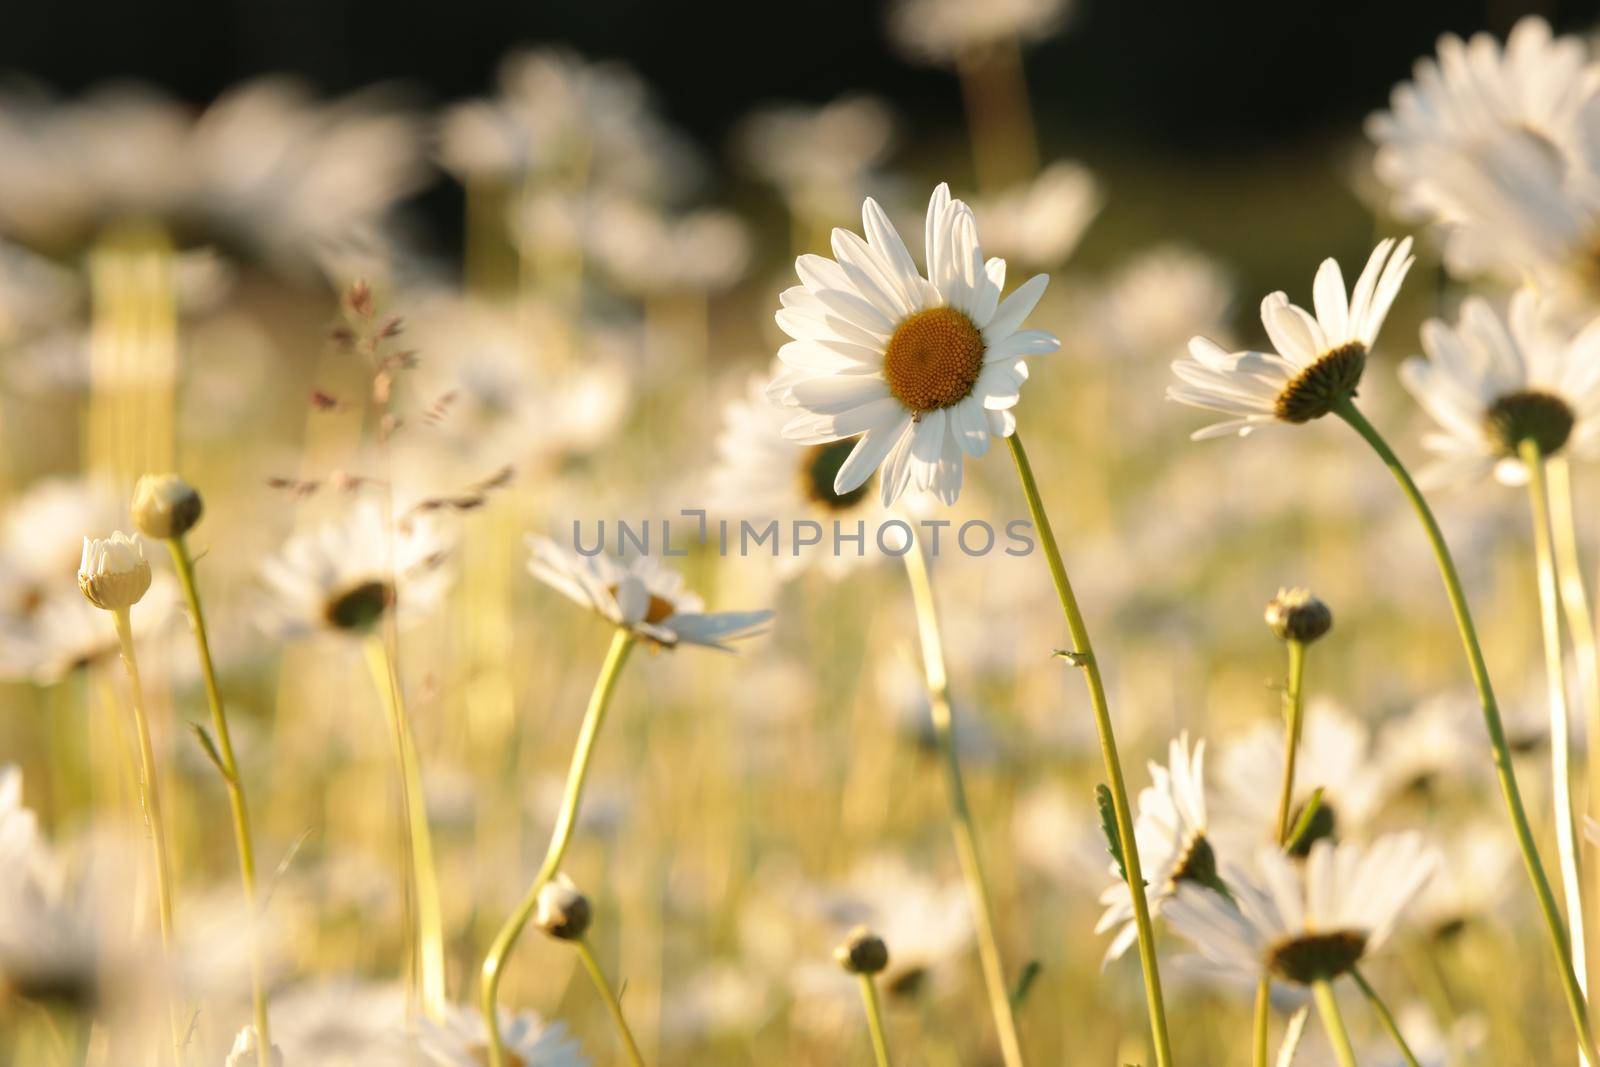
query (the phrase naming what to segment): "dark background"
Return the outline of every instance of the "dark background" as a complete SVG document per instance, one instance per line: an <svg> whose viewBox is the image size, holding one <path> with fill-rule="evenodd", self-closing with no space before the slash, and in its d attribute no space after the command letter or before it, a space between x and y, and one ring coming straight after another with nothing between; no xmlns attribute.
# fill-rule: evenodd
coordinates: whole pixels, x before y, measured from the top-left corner
<svg viewBox="0 0 1600 1067"><path fill-rule="evenodd" d="M460 0L426 5L360 0L12 0L0 36L0 67L69 91L121 77L153 82L200 103L244 76L297 71L327 91L346 90L393 78L417 86L424 100L445 101L488 91L497 59L517 44L562 40L593 56L625 58L657 88L668 116L712 145L748 105L777 98L823 100L849 88L880 92L912 119L960 113L955 81L943 71L907 65L885 43L883 4L861 0L723 3L670 0ZM1321 133L1360 120L1444 31L1506 30L1519 14L1537 10L1566 31L1587 29L1600 2L1539 3L1499 0L1244 0L1080 0L1069 31L1029 52L1029 77L1045 138L1112 135L1132 147L1203 153Z"/></svg>

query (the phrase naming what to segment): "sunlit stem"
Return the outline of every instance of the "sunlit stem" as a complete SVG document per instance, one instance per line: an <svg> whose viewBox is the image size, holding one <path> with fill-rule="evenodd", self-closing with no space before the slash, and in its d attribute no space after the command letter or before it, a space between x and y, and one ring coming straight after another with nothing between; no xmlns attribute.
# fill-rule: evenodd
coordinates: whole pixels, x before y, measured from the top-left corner
<svg viewBox="0 0 1600 1067"><path fill-rule="evenodd" d="M916 611L934 736L944 763L953 837L974 918L981 966L1004 1061L1009 1067L1019 1067L1024 1062L993 919L993 910L972 814L967 799L956 743L952 706L941 633L930 573L921 545L914 533L904 557Z"/></svg>
<svg viewBox="0 0 1600 1067"><path fill-rule="evenodd" d="M1584 994L1575 976L1570 949L1558 905L1541 860L1516 779L1510 749L1478 637L1452 555L1435 518L1419 488L1393 450L1348 397L1331 409L1361 435L1390 471L1412 507L1430 543L1465 650L1493 753L1494 768L1521 854L1545 924L1580 1050L1592 1063L1597 1059Z"/></svg>
<svg viewBox="0 0 1600 1067"><path fill-rule="evenodd" d="M574 944L585 969L602 998L632 1067L644 1067L644 1060L623 1013L620 1001L604 973L587 938L580 938Z"/></svg>
<svg viewBox="0 0 1600 1067"><path fill-rule="evenodd" d="M272 1067L269 1022L259 930L260 922L256 868L247 802L234 751L222 696L216 677L192 559L184 537L180 535L166 541L175 565L190 615L204 687L211 715L220 767L229 798L244 895L249 915L249 944L254 1024L256 1029L259 1067Z"/></svg>
<svg viewBox="0 0 1600 1067"><path fill-rule="evenodd" d="M873 1048L876 1067L890 1067L890 1061L880 995L873 974L860 974L858 977L871 1041Z"/></svg>
<svg viewBox="0 0 1600 1067"><path fill-rule="evenodd" d="M1132 903L1157 1067L1171 1067L1172 1058L1153 931L1123 772L1116 746L1111 715L1098 662L1093 652L1087 627L1076 599L1019 433L1007 438L1034 526L1037 530L1072 641L1071 660L1084 674L1112 798L1117 833Z"/></svg>
<svg viewBox="0 0 1600 1067"><path fill-rule="evenodd" d="M406 831L410 863L409 882L415 906L414 922L408 934L414 949L412 956L419 972L421 1003L424 1014L435 1021L443 1018L447 1005L441 900L419 762L400 683L380 632L375 631L364 639L364 650L375 687L390 719L402 792L402 813Z"/></svg>
<svg viewBox="0 0 1600 1067"><path fill-rule="evenodd" d="M1276 840L1281 847L1286 842L1290 831L1298 750L1303 729L1304 705L1303 687L1307 645L1303 642L1291 638L1286 640L1288 662L1283 700L1283 715L1285 724L1283 777L1280 790L1276 822ZM1253 1067L1263 1067L1267 1065L1270 1003L1270 980L1263 978L1258 984L1255 1004L1253 1054Z"/></svg>
<svg viewBox="0 0 1600 1067"><path fill-rule="evenodd" d="M1528 489L1532 516L1550 720L1551 778L1558 859L1567 910L1569 947L1573 969L1580 989L1586 990L1586 949L1581 875L1578 852L1578 833L1571 788L1571 726L1567 699L1566 672L1562 642L1561 613L1543 455L1536 441L1524 440L1518 449L1528 476Z"/></svg>
<svg viewBox="0 0 1600 1067"><path fill-rule="evenodd" d="M1392 1040L1409 1067L1420 1067L1418 1060L1406 1041L1392 1013L1374 988L1358 970L1352 970L1352 976L1376 1014L1382 1027Z"/></svg>
<svg viewBox="0 0 1600 1067"><path fill-rule="evenodd" d="M967 50L956 62L964 103L979 186L990 194L1031 179L1039 170L1038 149L1020 45L1013 39Z"/></svg>
<svg viewBox="0 0 1600 1067"><path fill-rule="evenodd" d="M1357 1063L1335 994L1327 980L1319 980L1313 984L1313 995L1328 1038L1340 1067L1357 1067Z"/></svg>
<svg viewBox="0 0 1600 1067"><path fill-rule="evenodd" d="M481 974L481 1005L489 1036L490 1067L509 1067L497 1023L498 988L505 962L536 907L540 890L559 870L573 835L594 749L619 677L634 643L633 632L619 627L615 633L590 699L575 748L560 809L544 861L523 899L498 932L484 961Z"/></svg>
<svg viewBox="0 0 1600 1067"><path fill-rule="evenodd" d="M131 707L135 724L140 758L140 798L151 840L156 881L160 935L169 973L172 967L174 945L172 875L161 804L159 777L145 707L144 693L136 656L129 609L124 608L113 611L122 660L128 677ZM185 1033L177 1004L169 987L167 993L169 1021L175 1063L182 1064Z"/></svg>

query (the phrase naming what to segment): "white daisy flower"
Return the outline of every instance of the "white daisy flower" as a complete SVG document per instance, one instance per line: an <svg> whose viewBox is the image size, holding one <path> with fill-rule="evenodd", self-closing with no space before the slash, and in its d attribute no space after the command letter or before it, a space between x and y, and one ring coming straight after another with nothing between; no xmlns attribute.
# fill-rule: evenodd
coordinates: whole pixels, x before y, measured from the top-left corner
<svg viewBox="0 0 1600 1067"><path fill-rule="evenodd" d="M975 50L1008 42L1038 41L1058 32L1071 10L1071 0L992 0L986 3L971 3L966 0L899 0L890 11L889 34L898 48L913 60L940 64L952 62Z"/></svg>
<svg viewBox="0 0 1600 1067"><path fill-rule="evenodd" d="M120 654L120 644L112 617L74 590L51 596L24 620L12 620L0 627L4 648L0 652L0 676L31 679L38 685L53 685L75 671L110 661ZM131 628L136 642L172 633L171 626L180 613L181 592L170 571L156 570L138 611L131 612Z"/></svg>
<svg viewBox="0 0 1600 1067"><path fill-rule="evenodd" d="M591 1063L561 1022L547 1023L534 1012L513 1013L500 1008L497 1013L500 1035L507 1062L514 1067L587 1067ZM441 1067L480 1067L487 1062L489 1035L481 1012L475 1009L451 1005L442 1024L423 1019L417 1041L431 1063Z"/></svg>
<svg viewBox="0 0 1600 1067"><path fill-rule="evenodd" d="M1139 793L1135 835L1141 867L1147 877L1145 892L1156 915L1184 882L1214 889L1219 883L1216 855L1207 836L1208 825L1204 771L1205 741L1201 740L1191 749L1187 732L1170 742L1168 764L1149 763L1152 784ZM1103 958L1106 963L1121 957L1137 938L1131 894L1114 861L1109 868L1115 881L1101 894L1100 903L1106 908L1095 928L1096 934L1117 930Z"/></svg>
<svg viewBox="0 0 1600 1067"><path fill-rule="evenodd" d="M259 575L271 596L261 623L270 631L288 636L320 632L367 633L394 607L406 615L422 614L440 601L451 580L444 566L452 546L437 514L413 513L392 519L376 501L364 498L335 518L290 538L277 555L263 562Z"/></svg>
<svg viewBox="0 0 1600 1067"><path fill-rule="evenodd" d="M255 1067L259 1064L260 1040L258 1032L253 1025L247 1025L238 1032L225 1061L224 1067ZM283 1067L284 1062L281 1049L274 1043L269 1049L269 1061L273 1067Z"/></svg>
<svg viewBox="0 0 1600 1067"><path fill-rule="evenodd" d="M870 198L863 205L864 238L843 229L833 230L833 260L816 255L800 256L795 265L802 284L784 291L776 322L793 339L778 352L787 369L771 386L771 395L804 411L786 426L786 437L803 444L821 444L861 435L836 477L834 490L843 495L861 486L882 465L881 498L887 507L910 488L930 491L949 504L960 494L963 456L983 456L993 435L1008 436L1016 429L1012 409L1027 377L1026 357L1054 352L1060 343L1048 332L1020 328L1042 295L1049 277L1036 275L1001 302L1005 261L983 258L971 209L940 184L930 200L924 229L928 278L918 272L905 245L879 205Z"/></svg>
<svg viewBox="0 0 1600 1067"><path fill-rule="evenodd" d="M635 200L613 197L598 202L588 237L588 251L622 291L646 297L663 293L716 293L731 287L742 277L751 255L751 239L742 221L731 212L705 208L676 216L664 215Z"/></svg>
<svg viewBox="0 0 1600 1067"><path fill-rule="evenodd" d="M878 98L855 95L842 97L817 107L782 105L759 109L742 121L734 136L736 151L751 171L780 190L793 213L803 219L831 220L852 213L865 194L864 188L877 167L887 159L895 139L895 123L888 105Z"/></svg>
<svg viewBox="0 0 1600 1067"><path fill-rule="evenodd" d="M354 978L324 978L275 993L271 1003L271 1037L289 1065L309 1064L318 1067L415 1067L416 1059L403 1035L406 1023L406 997L399 985L366 983Z"/></svg>
<svg viewBox="0 0 1600 1067"><path fill-rule="evenodd" d="M814 521L823 529L822 543L795 552L782 545L774 563L781 575L792 576L813 565L830 577L837 577L866 561L880 558L875 535L879 522L889 516L864 484L842 494L834 490L837 473L855 445L847 440L798 447L782 434L793 413L773 405L766 395L766 378L753 375L744 393L725 407L723 429L716 442L718 463L711 476L710 504L716 511L752 521L778 519L781 531L793 531L795 521ZM853 541L833 550L834 522L843 535L853 536L860 522L865 533L858 549Z"/></svg>
<svg viewBox="0 0 1600 1067"><path fill-rule="evenodd" d="M1167 398L1192 406L1222 412L1232 417L1192 434L1194 440L1234 434L1244 435L1275 421L1302 423L1326 415L1334 404L1354 395L1372 346L1412 261L1410 237L1397 243L1392 238L1379 242L1348 297L1339 265L1330 257L1321 264L1313 285L1315 316L1291 303L1282 291L1269 294L1261 304L1261 320L1275 350L1229 352L1206 337L1196 336L1189 342L1190 359L1174 362L1171 369L1183 384L1168 387Z"/></svg>
<svg viewBox="0 0 1600 1067"><path fill-rule="evenodd" d="M1103 206L1103 194L1093 174L1080 163L1062 160L1049 165L1027 183L978 200L972 205L985 235L986 249L1011 262L1034 268L1057 268L1067 259Z"/></svg>
<svg viewBox="0 0 1600 1067"><path fill-rule="evenodd" d="M1435 868L1438 858L1417 833L1381 837L1369 847L1318 841L1302 864L1271 845L1259 850L1254 872L1227 864L1223 874L1233 899L1193 885L1182 885L1165 910L1168 926L1192 942L1217 975L1253 985L1263 976L1301 987L1344 975L1381 947Z"/></svg>
<svg viewBox="0 0 1600 1067"><path fill-rule="evenodd" d="M1428 358L1409 358L1400 369L1402 382L1442 431L1426 435L1424 445L1437 459L1420 474L1426 485L1470 481L1493 472L1503 484L1522 484L1528 477L1517 452L1522 441L1533 440L1546 457L1568 449L1590 457L1600 450L1600 317L1574 330L1534 290L1522 288L1513 297L1504 319L1481 297L1468 297L1454 327L1434 318L1422 326L1422 343Z"/></svg>
<svg viewBox="0 0 1600 1067"><path fill-rule="evenodd" d="M580 605L589 608L614 624L667 649L687 643L730 651L728 642L762 634L774 613L770 611L704 613L702 598L687 589L682 577L648 555L622 560L602 554L587 557L563 548L547 537L535 536L527 539L531 554L528 566L532 575Z"/></svg>

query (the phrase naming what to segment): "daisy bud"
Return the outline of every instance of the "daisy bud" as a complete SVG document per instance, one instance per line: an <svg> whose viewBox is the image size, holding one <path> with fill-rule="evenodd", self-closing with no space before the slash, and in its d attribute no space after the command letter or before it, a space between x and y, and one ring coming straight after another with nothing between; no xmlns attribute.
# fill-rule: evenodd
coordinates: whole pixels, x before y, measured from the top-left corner
<svg viewBox="0 0 1600 1067"><path fill-rule="evenodd" d="M136 486L132 504L132 514L135 525L145 536L160 540L180 537L197 524L203 512L203 504L200 496L194 488L176 474L150 475L141 476Z"/></svg>
<svg viewBox="0 0 1600 1067"><path fill-rule="evenodd" d="M1264 619L1278 639L1308 644L1325 635L1331 628L1333 617L1327 605L1304 588L1282 589L1266 606Z"/></svg>
<svg viewBox="0 0 1600 1067"><path fill-rule="evenodd" d="M554 939L568 941L580 940L588 930L592 917L592 909L588 899L566 875L558 874L541 888L537 901L534 922L543 932Z"/></svg>
<svg viewBox="0 0 1600 1067"><path fill-rule="evenodd" d="M80 589L90 602L103 609L111 611L126 610L138 602L149 588L152 578L151 568L143 553L142 543L136 535L131 537L117 530L110 538L98 539L85 537L78 578Z"/></svg>
<svg viewBox="0 0 1600 1067"><path fill-rule="evenodd" d="M874 975L886 969L889 962L889 953L884 941L865 926L859 926L852 930L835 950L835 958L846 971L860 975Z"/></svg>

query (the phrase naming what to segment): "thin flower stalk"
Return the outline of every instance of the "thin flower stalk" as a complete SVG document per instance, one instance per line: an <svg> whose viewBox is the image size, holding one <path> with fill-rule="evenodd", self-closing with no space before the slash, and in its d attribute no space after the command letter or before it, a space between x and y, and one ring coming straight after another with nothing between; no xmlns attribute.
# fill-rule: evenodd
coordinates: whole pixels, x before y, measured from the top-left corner
<svg viewBox="0 0 1600 1067"><path fill-rule="evenodd" d="M1111 792L1119 844L1133 908L1157 1067L1171 1067L1172 1055L1150 914L1121 763L1118 755L1108 700L1085 622L1071 585L1020 436L1016 431L1007 440L1029 508L1029 512L1045 552L1051 575L1067 624L1073 647L1067 653L1072 663L1083 671Z"/></svg>
<svg viewBox="0 0 1600 1067"><path fill-rule="evenodd" d="M1336 1059L1340 1067L1357 1067L1357 1061L1331 984L1326 980L1320 980L1313 984L1313 996Z"/></svg>
<svg viewBox="0 0 1600 1067"><path fill-rule="evenodd" d="M603 1000L610 1018L622 1044L630 1067L644 1067L645 1062L624 1015L620 1001L603 971L587 937L581 937L574 943L581 962Z"/></svg>
<svg viewBox="0 0 1600 1067"><path fill-rule="evenodd" d="M1358 969L1353 969L1351 975L1376 1014L1382 1027L1392 1040L1408 1067L1420 1067L1419 1061L1404 1037L1391 1011L1372 985Z"/></svg>
<svg viewBox="0 0 1600 1067"><path fill-rule="evenodd" d="M1568 705L1560 607L1544 456L1538 444L1529 438L1518 446L1527 475L1533 526L1550 721L1551 779L1558 859L1567 910L1569 951L1578 987L1586 993L1587 977L1582 881L1578 851L1579 837L1572 795L1571 723Z"/></svg>
<svg viewBox="0 0 1600 1067"><path fill-rule="evenodd" d="M1298 749L1303 729L1304 705L1303 687L1306 658L1306 643L1292 638L1285 641L1287 649L1287 665L1286 684L1283 695L1283 711L1285 723L1284 754L1284 767L1276 818L1276 839L1280 847L1286 843L1291 829L1291 806L1295 780ZM1270 1014L1270 979L1262 978L1258 984L1254 1008L1253 1039L1253 1067L1265 1067L1268 1062L1268 1045Z"/></svg>
<svg viewBox="0 0 1600 1067"><path fill-rule="evenodd" d="M1563 456L1553 456L1545 463L1557 578L1577 666L1587 729L1587 811L1592 816L1600 815L1600 640L1597 636L1580 558L1569 461Z"/></svg>
<svg viewBox="0 0 1600 1067"><path fill-rule="evenodd" d="M363 644L371 677L391 724L402 793L402 815L406 828L407 853L410 867L408 884L416 915L409 927L413 946L412 965L418 972L411 977L419 983L422 1010L429 1019L443 1019L447 1006L441 898L419 762L399 679L380 631L368 635Z"/></svg>
<svg viewBox="0 0 1600 1067"><path fill-rule="evenodd" d="M954 716L937 607L927 561L918 538L913 534L904 558L916 612L934 736L944 763L953 838L974 918L981 967L1005 1065L1020 1067L1024 1061L993 918L993 908L975 827L966 792L955 739Z"/></svg>
<svg viewBox="0 0 1600 1067"><path fill-rule="evenodd" d="M141 763L139 775L140 797L151 838L157 893L159 927L164 955L171 967L174 938L174 909L171 867L161 803L161 792L132 632L130 610L124 606L113 611L122 661L128 677L131 707L135 725ZM174 1061L182 1065L185 1031L169 986L167 998Z"/></svg>
<svg viewBox="0 0 1600 1067"><path fill-rule="evenodd" d="M559 871L573 835L596 742L622 670L635 643L635 636L629 628L619 626L616 630L589 702L575 748L560 809L546 855L526 895L496 935L482 966L481 977L481 1008L486 1019L489 1038L489 1067L509 1067L505 1051L495 1022L499 985L506 960L537 906L540 891Z"/></svg>
<svg viewBox="0 0 1600 1067"><path fill-rule="evenodd" d="M891 1060L889 1055L881 1002L874 975L865 973L857 976L860 985L876 1067L890 1067Z"/></svg>
<svg viewBox="0 0 1600 1067"><path fill-rule="evenodd" d="M1556 961L1560 979L1581 1052L1593 1063L1597 1058L1584 995L1573 970L1571 954L1558 905L1541 860L1516 778L1509 744L1482 650L1455 564L1437 520L1409 472L1378 431L1347 396L1331 408L1364 439L1390 471L1422 524L1440 571L1469 664L1492 749L1496 775L1513 827L1517 844L1534 890Z"/></svg>
<svg viewBox="0 0 1600 1067"><path fill-rule="evenodd" d="M165 540L177 572L191 619L203 684L211 715L219 766L228 794L245 900L250 918L249 944L253 1018L256 1031L259 1067L272 1067L269 1022L259 930L259 898L255 859L247 801L235 756L221 691L217 681L195 574L194 561L182 534Z"/></svg>

